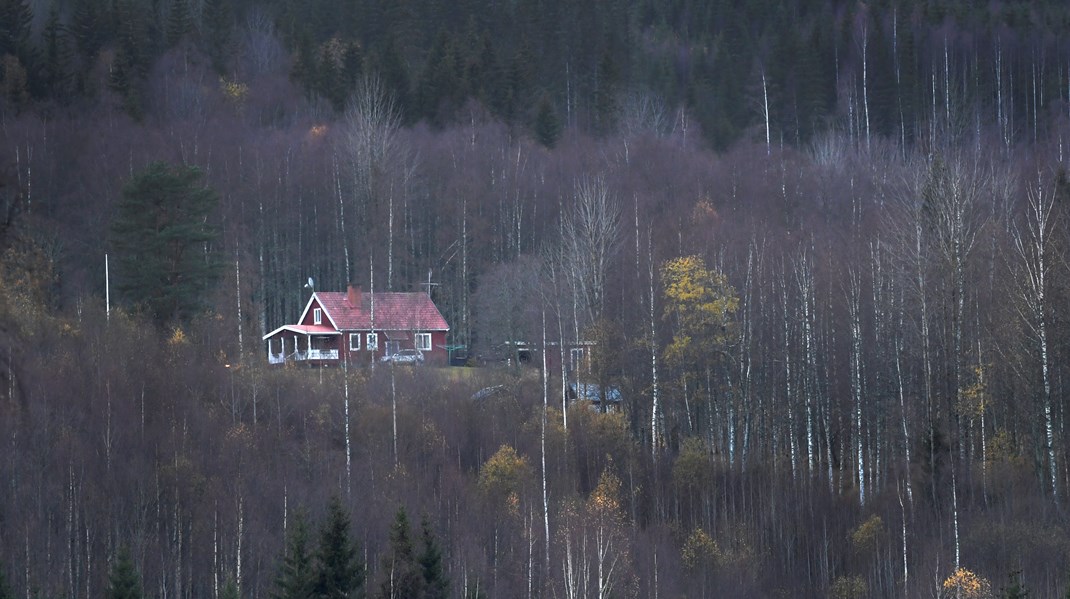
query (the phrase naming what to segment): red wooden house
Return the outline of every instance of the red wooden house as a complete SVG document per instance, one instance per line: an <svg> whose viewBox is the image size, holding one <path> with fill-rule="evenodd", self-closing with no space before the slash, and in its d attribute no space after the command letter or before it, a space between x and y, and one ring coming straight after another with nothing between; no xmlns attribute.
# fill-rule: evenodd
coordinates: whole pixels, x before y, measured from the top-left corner
<svg viewBox="0 0 1070 599"><path fill-rule="evenodd" d="M392 355L401 350L417 350L427 363L446 363L446 336L449 326L429 296L418 292L387 292L365 293L358 287L350 286L346 292L314 292L296 324L282 326L264 336L269 364L279 364L294 361L320 366L340 365L344 359L354 365L374 363L386 355Z"/></svg>

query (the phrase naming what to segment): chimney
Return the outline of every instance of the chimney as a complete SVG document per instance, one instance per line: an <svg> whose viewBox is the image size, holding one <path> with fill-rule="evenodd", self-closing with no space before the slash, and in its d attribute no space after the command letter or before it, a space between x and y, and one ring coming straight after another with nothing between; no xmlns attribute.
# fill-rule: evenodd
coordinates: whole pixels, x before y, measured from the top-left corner
<svg viewBox="0 0 1070 599"><path fill-rule="evenodd" d="M361 308L362 292L360 287L350 284L347 288L347 300L350 305L355 308Z"/></svg>

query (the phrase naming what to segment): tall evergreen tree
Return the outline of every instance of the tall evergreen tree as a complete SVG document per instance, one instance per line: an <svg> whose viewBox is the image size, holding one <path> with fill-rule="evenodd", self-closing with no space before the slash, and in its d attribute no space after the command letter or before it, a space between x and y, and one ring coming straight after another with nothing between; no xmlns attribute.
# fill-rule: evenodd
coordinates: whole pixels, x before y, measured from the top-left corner
<svg viewBox="0 0 1070 599"><path fill-rule="evenodd" d="M543 95L538 106L534 126L534 131L536 139L544 146L548 148L553 148L560 137L562 126L559 118L552 102L547 95Z"/></svg>
<svg viewBox="0 0 1070 599"><path fill-rule="evenodd" d="M228 576L221 590L220 589L219 599L240 599L240 592L237 584L235 580L232 576Z"/></svg>
<svg viewBox="0 0 1070 599"><path fill-rule="evenodd" d="M42 83L46 94L59 99L63 99L67 93L70 74L70 52L68 44L67 32L59 19L59 12L57 4L54 0L50 6L48 18L42 35L44 50L42 69Z"/></svg>
<svg viewBox="0 0 1070 599"><path fill-rule="evenodd" d="M106 599L141 599L142 595L141 585L138 574L132 560L129 549L125 545L120 548L110 572L108 587L105 595Z"/></svg>
<svg viewBox="0 0 1070 599"><path fill-rule="evenodd" d="M285 551L280 562L275 580L275 588L271 596L275 599L307 599L314 596L316 585L316 574L309 545L309 533L306 512L299 508L295 513L287 536Z"/></svg>
<svg viewBox="0 0 1070 599"><path fill-rule="evenodd" d="M72 20L71 30L85 69L88 69L102 47L109 39L105 13L107 9L95 0L77 0Z"/></svg>
<svg viewBox="0 0 1070 599"><path fill-rule="evenodd" d="M218 202L216 193L200 183L201 171L193 166L171 166L162 162L154 162L138 173L124 186L116 217L111 226L112 244L117 255L118 289L130 303L145 310L160 323L189 318L203 305L205 293L214 283L218 273L218 266L210 247L218 233L208 222Z"/></svg>
<svg viewBox="0 0 1070 599"><path fill-rule="evenodd" d="M26 0L0 0L0 56L7 54L19 57L25 64L30 50L29 40L33 15L32 11Z"/></svg>
<svg viewBox="0 0 1070 599"><path fill-rule="evenodd" d="M1025 599L1029 596L1029 592L1025 586L1021 583L1021 571L1016 571L1009 574L1009 586L1003 589L1001 595L1003 599Z"/></svg>
<svg viewBox="0 0 1070 599"><path fill-rule="evenodd" d="M336 496L330 500L326 522L321 529L316 568L316 596L326 599L348 599L362 596L365 574L364 568L356 543L350 538L350 519L343 507L340 499Z"/></svg>
<svg viewBox="0 0 1070 599"><path fill-rule="evenodd" d="M389 38L372 60L372 70L376 71L387 93L393 96L395 103L402 115L402 120L407 123L412 122L414 116L408 71L403 58L392 38Z"/></svg>
<svg viewBox="0 0 1070 599"><path fill-rule="evenodd" d="M232 0L204 0L202 15L202 29L208 55L212 62L213 68L219 73L225 72L231 55L232 35L234 22Z"/></svg>
<svg viewBox="0 0 1070 599"><path fill-rule="evenodd" d="M441 548L435 535L431 524L426 515L421 522L423 549L419 557L424 583L424 596L428 599L444 599L449 596L449 580L443 568Z"/></svg>
<svg viewBox="0 0 1070 599"><path fill-rule="evenodd" d="M0 563L0 599L14 599L14 594L6 580L2 563Z"/></svg>
<svg viewBox="0 0 1070 599"><path fill-rule="evenodd" d="M603 53L602 57L599 63L594 94L595 120L596 130L604 134L610 132L615 124L617 115L616 97L618 81L620 76L612 53L607 51Z"/></svg>
<svg viewBox="0 0 1070 599"><path fill-rule="evenodd" d="M402 506L398 511L390 532L390 548L384 556L382 564L383 576L379 594L380 599L417 598L422 597L425 579L416 558L410 527L406 512Z"/></svg>
<svg viewBox="0 0 1070 599"><path fill-rule="evenodd" d="M149 30L150 21L144 7L133 0L121 0L118 5L119 16L118 47L112 63L109 81L110 87L122 97L124 107L129 115L139 120L142 113L142 87L151 65L153 55L151 37Z"/></svg>
<svg viewBox="0 0 1070 599"><path fill-rule="evenodd" d="M192 17L188 0L175 0L171 3L170 12L168 13L167 28L166 32L168 44L173 45L179 42L192 28Z"/></svg>

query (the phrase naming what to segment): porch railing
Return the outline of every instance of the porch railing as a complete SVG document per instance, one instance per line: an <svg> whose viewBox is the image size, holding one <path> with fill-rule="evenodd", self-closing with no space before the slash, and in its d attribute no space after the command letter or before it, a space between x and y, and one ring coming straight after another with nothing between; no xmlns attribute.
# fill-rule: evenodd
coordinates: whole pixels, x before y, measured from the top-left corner
<svg viewBox="0 0 1070 599"><path fill-rule="evenodd" d="M339 351L336 349L311 349L309 350L292 352L288 354L277 354L269 352L268 357L269 364L277 364L284 363L289 360L296 361L319 360L339 360Z"/></svg>

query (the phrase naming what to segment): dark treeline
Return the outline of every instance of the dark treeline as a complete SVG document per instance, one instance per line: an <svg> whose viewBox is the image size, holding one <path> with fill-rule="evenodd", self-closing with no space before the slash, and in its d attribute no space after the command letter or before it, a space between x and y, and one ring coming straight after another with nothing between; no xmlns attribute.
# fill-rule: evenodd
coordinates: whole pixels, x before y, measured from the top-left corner
<svg viewBox="0 0 1070 599"><path fill-rule="evenodd" d="M563 125L601 134L647 127L681 129L692 118L708 141L721 148L753 134L778 144L799 144L841 118L858 135L894 137L905 145L931 136L937 122L954 112L970 123L996 123L1003 143L1038 139L1043 122L1065 112L1070 86L1070 63L1066 58L1070 12L1063 3L1013 1L983 4L948 0L877 1L873 2L774 0L747 2L604 0L589 3L554 0L427 2L368 0L178 0L52 1L4 0L0 39L5 97L16 110L40 103L77 104L111 92L129 115L141 120L152 112L151 75L169 55L198 54L237 91L279 66L322 111L341 113L353 101L361 78L374 74L395 99L403 125L424 122L436 127L469 119L467 105L476 102L504 122L532 130L543 143L553 145ZM285 112L269 111L259 116L269 123L289 119Z"/></svg>
<svg viewBox="0 0 1070 599"><path fill-rule="evenodd" d="M1008 3L979 12L948 3L760 7L760 3L540 4L349 4L330 14L325 3L174 2L150 3L57 2L41 15L8 0L1 123L3 174L0 196L0 574L17 596L101 597L124 546L148 597L271 597L297 513L307 512L313 547L332 496L350 518L369 595L390 596L401 549L397 514L412 517L412 551L437 538L445 574L435 591L454 597L708 596L905 597L998 593L1019 583L1037 596L1060 596L1070 588L1068 378L1070 374L1067 75L1061 6ZM576 370L527 368L268 370L259 337L298 316L310 276L318 289L415 290L430 282L456 342L490 357L503 340L596 342L590 363ZM178 298L152 304L131 291L159 274L144 253L152 220L139 218L166 171L202 190L183 196L197 258ZM565 401L566 383L580 380L621 391L622 411L605 415ZM442 100L450 69L464 63L464 87ZM463 41L496 67L477 75ZM52 45L67 67L48 68Z"/></svg>

